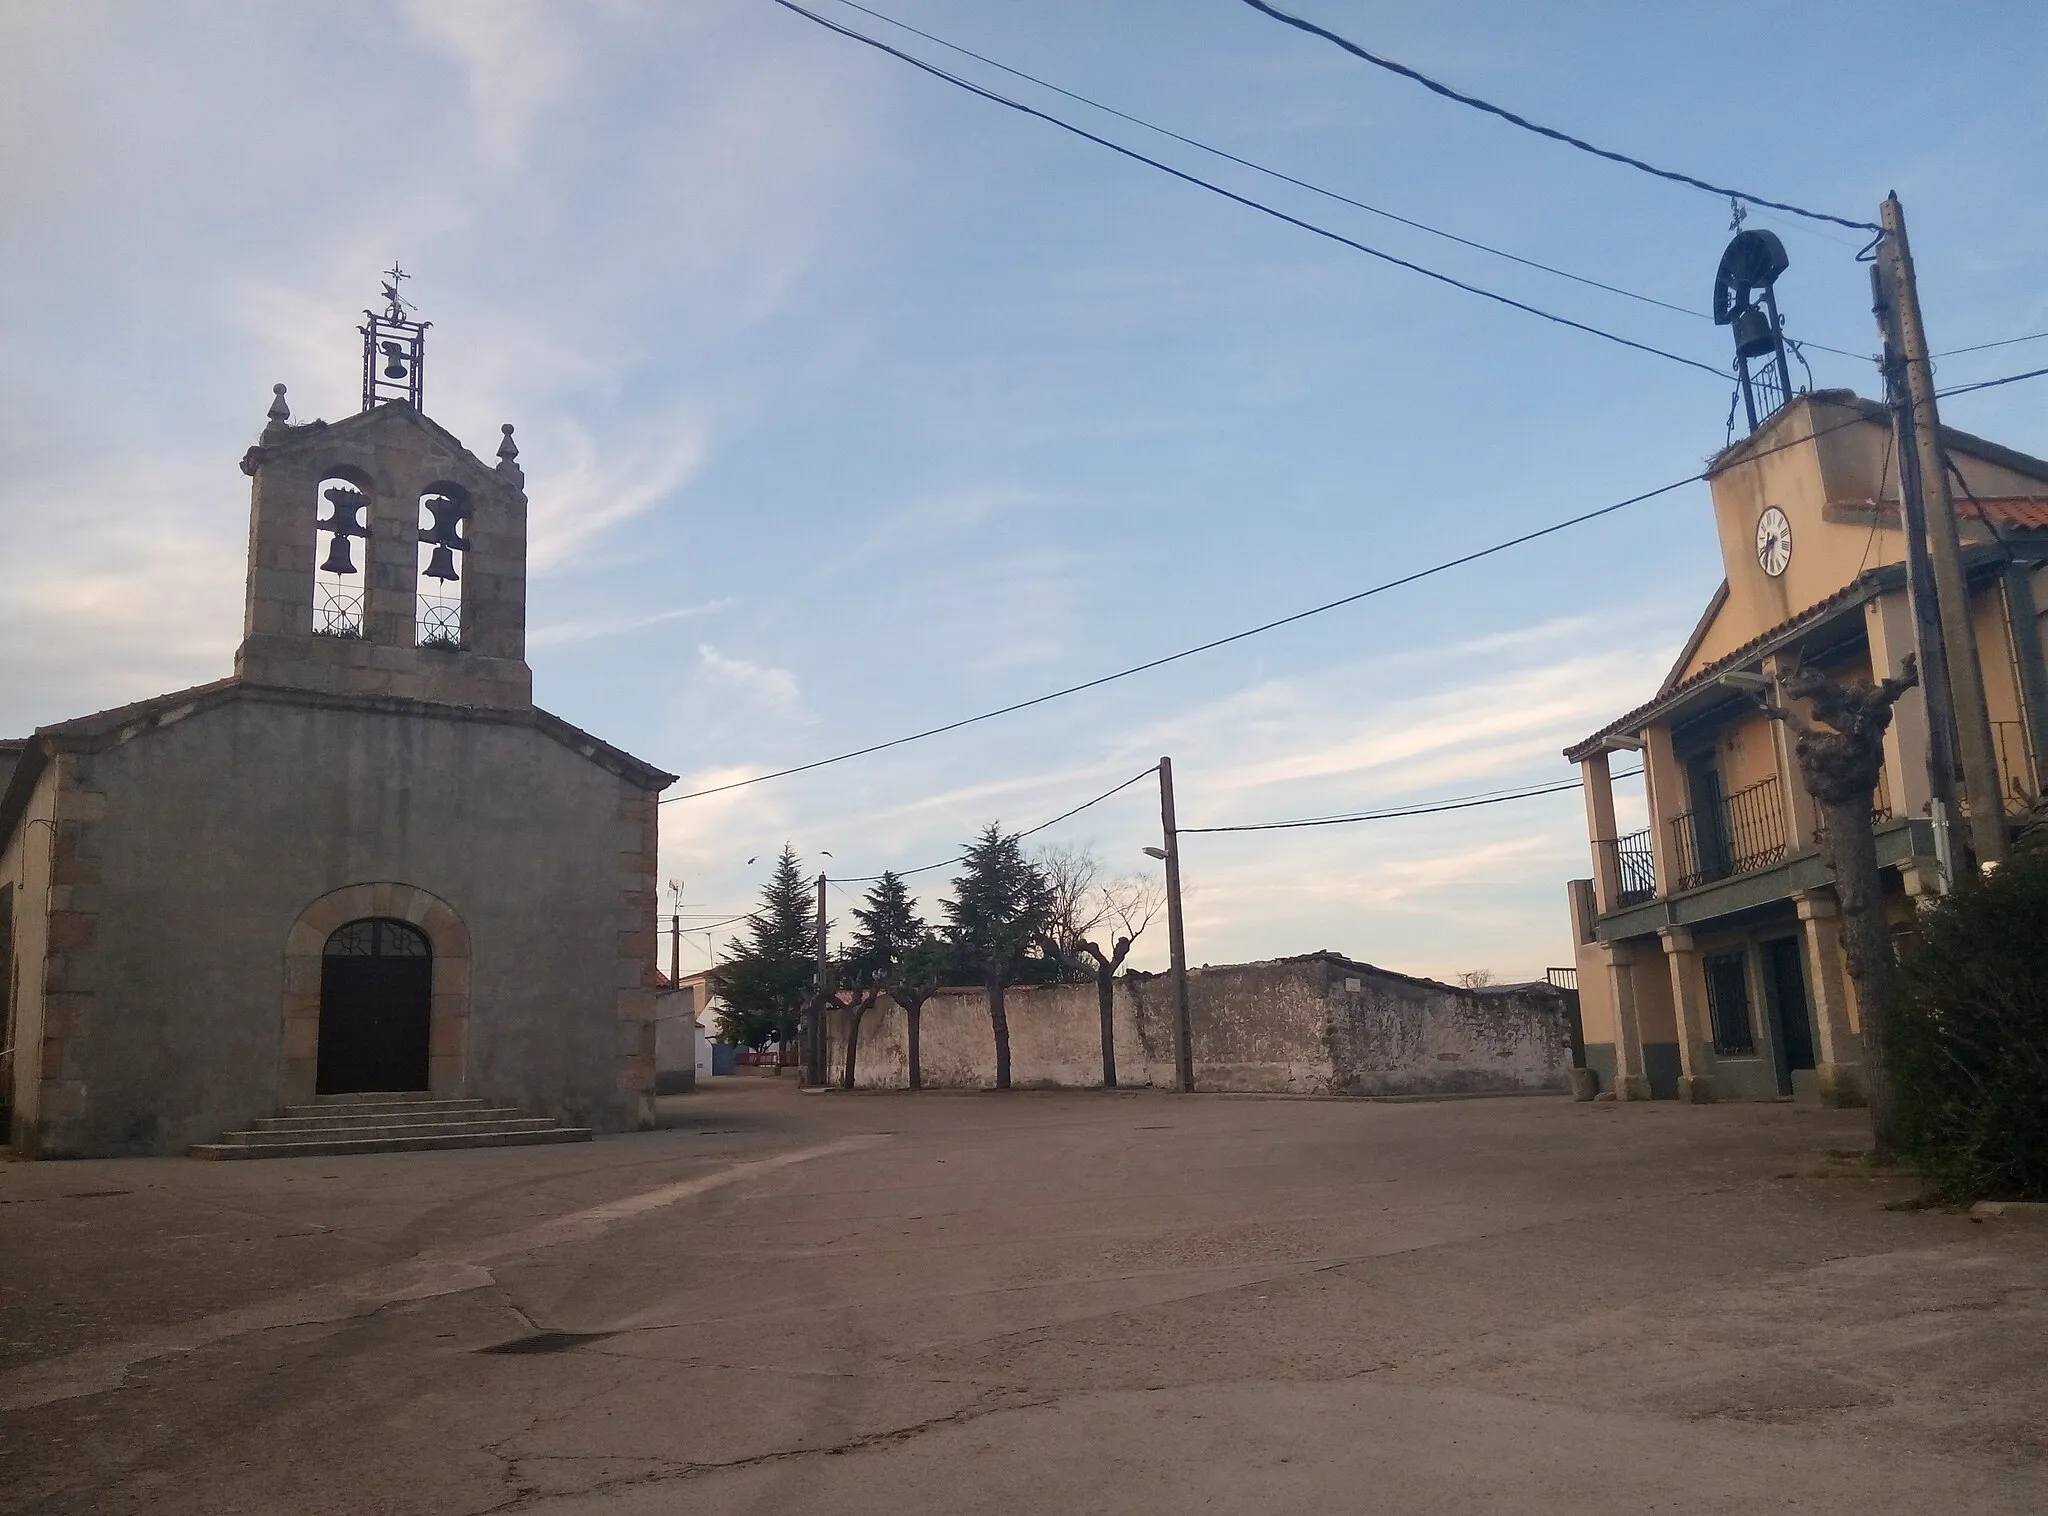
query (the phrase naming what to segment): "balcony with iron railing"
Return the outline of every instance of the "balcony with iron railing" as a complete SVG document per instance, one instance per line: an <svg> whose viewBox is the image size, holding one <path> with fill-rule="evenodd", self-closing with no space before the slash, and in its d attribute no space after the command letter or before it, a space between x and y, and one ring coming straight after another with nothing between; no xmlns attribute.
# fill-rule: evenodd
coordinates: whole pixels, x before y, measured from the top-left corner
<svg viewBox="0 0 2048 1516"><path fill-rule="evenodd" d="M1787 832L1781 786L1775 775L1719 798L1718 802L1670 817L1674 869L1673 892L1681 892L1730 877L1767 868L1783 860L1787 852Z"/></svg>
<svg viewBox="0 0 2048 1516"><path fill-rule="evenodd" d="M1615 897L1609 908L1618 909L1653 899L1656 893L1656 882L1650 829L1646 827L1617 839L1603 840L1598 844L1605 854L1608 867L1614 881Z"/></svg>

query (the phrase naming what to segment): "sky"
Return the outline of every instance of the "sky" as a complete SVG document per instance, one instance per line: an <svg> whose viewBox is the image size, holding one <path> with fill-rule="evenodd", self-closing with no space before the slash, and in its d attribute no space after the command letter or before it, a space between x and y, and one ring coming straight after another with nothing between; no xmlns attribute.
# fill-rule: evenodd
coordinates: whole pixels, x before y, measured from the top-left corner
<svg viewBox="0 0 2048 1516"><path fill-rule="evenodd" d="M704 789L977 714L1320 603L1692 474L1726 441L1730 382L1457 292L1234 204L924 75L764 0L367 0L303 4L5 2L0 33L0 736L224 675L239 636L248 486L236 467L280 381L299 420L357 409L359 314L396 258L430 330L426 410L486 457L515 422L532 505L531 658L539 704ZM749 907L781 846L845 879L946 861L984 824L1031 828L1172 755L1181 824L1213 827L1403 805L1574 777L1559 749L1651 694L1721 575L1703 484L1567 532L1110 686L869 757L663 807L662 868L694 929ZM2025 4L1396 4L1298 0L1293 8L1386 54L1582 136L1753 193L1865 220L1893 188L1906 205L1935 350L2048 331L2048 127L2035 78L2048 12ZM1561 280L1267 179L961 58L835 0L815 8L1186 170L1453 276L1725 370L1730 341L1705 317L1729 204L1515 131L1226 0L878 0L873 8L1065 88L1383 209L1679 306L1684 314ZM1331 949L1408 973L1526 978L1572 958L1563 880L1589 872L1580 797L1569 793L1406 820L1184 839L1189 955L1199 964ZM1857 233L1759 210L1793 258L1778 291L1791 335L1858 355L1874 347ZM1109 875L1152 869L1158 795L1142 782L1033 839L1092 848ZM1944 419L2028 452L2048 454L2048 380L1955 398ZM1946 359L1943 386L2048 365L2046 341ZM1870 362L1808 349L1816 384L1876 390ZM934 917L949 875L910 881ZM1163 926L1132 961L1163 963Z"/></svg>

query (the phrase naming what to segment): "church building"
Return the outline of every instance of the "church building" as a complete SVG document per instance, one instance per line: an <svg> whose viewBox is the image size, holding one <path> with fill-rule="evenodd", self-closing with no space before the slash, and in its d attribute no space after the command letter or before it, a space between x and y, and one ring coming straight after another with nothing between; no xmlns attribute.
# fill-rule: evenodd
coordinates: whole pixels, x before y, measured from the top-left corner
<svg viewBox="0 0 2048 1516"><path fill-rule="evenodd" d="M394 277L381 311L365 312L362 410L344 421L294 424L280 384L259 439L240 464L253 483L244 630L230 678L42 728L0 747L0 977L6 1027L0 1082L15 1150L40 1157L214 1152L224 1134L333 1139L373 1129L387 1145L558 1139L651 1122L655 1060L657 794L675 778L534 706L525 648L527 501L510 424L487 465L421 409L425 327L398 296Z"/></svg>

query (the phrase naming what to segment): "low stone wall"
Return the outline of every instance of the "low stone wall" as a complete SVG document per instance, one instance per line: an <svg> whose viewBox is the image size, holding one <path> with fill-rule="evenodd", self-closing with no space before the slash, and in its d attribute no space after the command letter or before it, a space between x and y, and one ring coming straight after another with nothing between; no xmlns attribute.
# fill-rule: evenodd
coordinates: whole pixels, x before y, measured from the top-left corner
<svg viewBox="0 0 2048 1516"><path fill-rule="evenodd" d="M1562 995L1543 984L1473 991L1396 974L1328 954L1204 969L1188 976L1197 1087L1207 1090L1320 1094L1415 1095L1568 1089L1571 1064L1569 1013ZM1005 997L1011 1036L1013 1085L1020 1088L1087 1087L1101 1084L1099 1013L1094 985L1013 987ZM920 1044L923 1081L929 1088L985 1088L994 1085L994 1042L983 990L941 990L923 1008ZM1118 980L1113 1004L1119 1085L1171 1087L1174 1077L1172 1002L1168 976L1129 974ZM907 1017L886 997L862 1019L855 1066L860 1088L907 1087ZM834 1084L843 1071L846 1015L833 1018L829 1064Z"/></svg>

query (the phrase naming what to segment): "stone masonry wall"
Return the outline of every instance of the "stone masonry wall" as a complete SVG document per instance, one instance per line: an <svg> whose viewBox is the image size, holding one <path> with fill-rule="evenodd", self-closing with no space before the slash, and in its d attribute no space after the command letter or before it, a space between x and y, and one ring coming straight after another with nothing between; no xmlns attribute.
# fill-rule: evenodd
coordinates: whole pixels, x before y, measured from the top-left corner
<svg viewBox="0 0 2048 1516"><path fill-rule="evenodd" d="M1196 1080L1198 1089L1316 1094L1415 1095L1565 1089L1571 1067L1569 1017L1562 997L1544 987L1473 991L1386 972L1328 954L1205 969L1188 976ZM1093 985L1013 987L1005 998L1011 1031L1013 1083L1019 1087L1090 1087L1101 1083L1099 1014ZM920 1028L923 1081L930 1088L979 1088L993 1085L994 1046L983 990L946 989L926 1003ZM1175 1080L1171 988L1166 975L1128 974L1117 983L1114 1018L1119 1085L1170 1087ZM907 1085L907 1023L903 1012L886 998L862 1020L855 1079L860 1087L889 1088ZM844 1014L832 1026L830 1069L835 1083L843 1066Z"/></svg>
<svg viewBox="0 0 2048 1516"><path fill-rule="evenodd" d="M370 709L247 694L91 754L66 758L51 927L38 1148L49 1156L179 1152L274 1109L296 1090L292 1010L308 987L292 981L294 930L314 903L333 896L439 901L460 923L430 938L467 945L468 958L436 962L436 1005L450 991L449 1041L435 1051L457 1061L435 1087L610 1131L646 1124L652 1117L655 869L652 796L530 725L414 708Z"/></svg>

